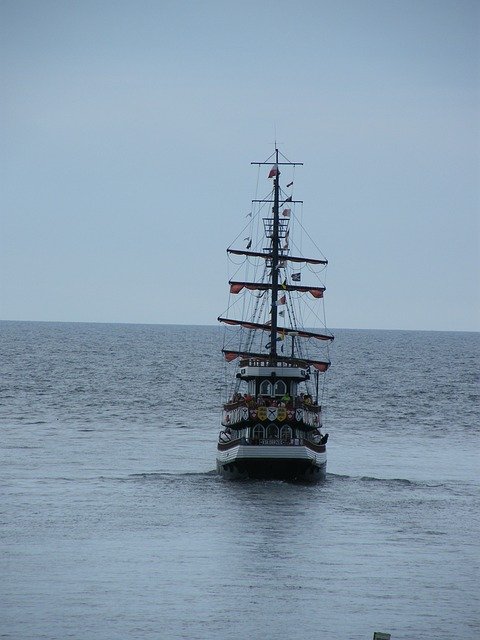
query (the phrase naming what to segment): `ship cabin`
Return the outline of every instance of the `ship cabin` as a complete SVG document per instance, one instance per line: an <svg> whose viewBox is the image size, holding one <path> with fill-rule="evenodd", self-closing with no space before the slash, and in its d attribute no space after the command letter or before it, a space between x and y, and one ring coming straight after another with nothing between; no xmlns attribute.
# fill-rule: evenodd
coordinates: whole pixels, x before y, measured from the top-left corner
<svg viewBox="0 0 480 640"><path fill-rule="evenodd" d="M246 392L235 394L231 401L225 404L222 424L225 428L226 440L241 439L247 444L283 444L287 443L298 444L305 439L315 443L320 442L321 409L308 394L299 393L299 384L309 379L310 375L307 363L293 365L287 361L274 360L270 357L258 358L241 360L237 378L246 383Z"/></svg>
<svg viewBox="0 0 480 640"><path fill-rule="evenodd" d="M264 398L270 398L279 402L284 396L289 396L292 400L297 397L298 383L309 379L308 365L305 362L304 366L292 365L287 361L278 361L269 357L263 358L257 358L251 359L245 359L240 362L240 367L236 378L246 381L248 386L247 392L249 396L259 399Z"/></svg>

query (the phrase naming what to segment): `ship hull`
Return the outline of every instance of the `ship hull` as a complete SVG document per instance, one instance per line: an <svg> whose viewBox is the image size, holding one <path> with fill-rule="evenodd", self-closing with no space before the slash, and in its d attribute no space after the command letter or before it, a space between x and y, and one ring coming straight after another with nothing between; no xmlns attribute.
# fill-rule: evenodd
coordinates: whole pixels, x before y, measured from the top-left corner
<svg viewBox="0 0 480 640"><path fill-rule="evenodd" d="M217 460L217 471L224 478L230 480L255 479L273 479L306 482L317 482L325 479L326 473L327 460L325 451L321 453L313 451L305 446L258 446L238 445L225 451L218 451Z"/></svg>

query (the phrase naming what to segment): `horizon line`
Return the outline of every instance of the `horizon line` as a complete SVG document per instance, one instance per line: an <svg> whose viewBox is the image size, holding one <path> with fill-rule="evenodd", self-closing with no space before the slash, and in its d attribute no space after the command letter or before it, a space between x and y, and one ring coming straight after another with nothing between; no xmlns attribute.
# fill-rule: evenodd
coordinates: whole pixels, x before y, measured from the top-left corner
<svg viewBox="0 0 480 640"><path fill-rule="evenodd" d="M0 323L31 323L54 324L80 324L142 326L160 326L203 327L214 327L223 328L220 323L215 323L209 324L203 323L199 324L191 323L179 323L171 322L167 323L157 322L110 321L80 320L20 320L0 319ZM371 327L367 328L363 327L328 327L333 331L342 330L355 331L395 331L418 332L455 333L480 333L480 329L429 329L421 328L409 329L399 327L395 328Z"/></svg>

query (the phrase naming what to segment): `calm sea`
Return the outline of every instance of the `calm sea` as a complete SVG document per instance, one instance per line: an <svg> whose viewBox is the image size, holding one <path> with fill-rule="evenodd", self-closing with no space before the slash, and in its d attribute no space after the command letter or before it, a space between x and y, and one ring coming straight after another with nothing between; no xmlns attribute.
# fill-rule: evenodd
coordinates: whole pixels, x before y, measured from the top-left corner
<svg viewBox="0 0 480 640"><path fill-rule="evenodd" d="M392 640L478 640L480 636L479 589L479 467L478 463L480 334L388 331L336 331L327 395L326 430L330 433L327 481L314 487L276 482L227 483L213 473L224 381L220 327L204 327L2 322L0 328L1 529L0 638L24 640L114 640L118 639L259 640L282 639L371 640L374 630L392 633Z"/></svg>

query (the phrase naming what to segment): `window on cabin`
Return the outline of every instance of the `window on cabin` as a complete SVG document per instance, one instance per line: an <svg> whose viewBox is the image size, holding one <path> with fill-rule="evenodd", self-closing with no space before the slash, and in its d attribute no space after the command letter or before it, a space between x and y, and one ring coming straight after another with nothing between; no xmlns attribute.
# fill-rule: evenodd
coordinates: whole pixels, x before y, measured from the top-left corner
<svg viewBox="0 0 480 640"><path fill-rule="evenodd" d="M264 429L263 425L259 424L256 424L253 430L253 439L260 439L264 438Z"/></svg>
<svg viewBox="0 0 480 640"><path fill-rule="evenodd" d="M267 380L265 380L261 382L260 387L260 395L270 396L271 394L272 387L271 383Z"/></svg>
<svg viewBox="0 0 480 640"><path fill-rule="evenodd" d="M281 396L285 395L287 391L287 387L285 382L281 380L278 380L275 384L274 391L274 395L277 396Z"/></svg>
<svg viewBox="0 0 480 640"><path fill-rule="evenodd" d="M270 438L278 438L279 433L279 429L278 428L275 424L272 423L268 425L267 430L267 437Z"/></svg>
<svg viewBox="0 0 480 640"><path fill-rule="evenodd" d="M292 437L292 430L290 426L286 425L283 425L281 429L280 434L282 441L290 441Z"/></svg>

